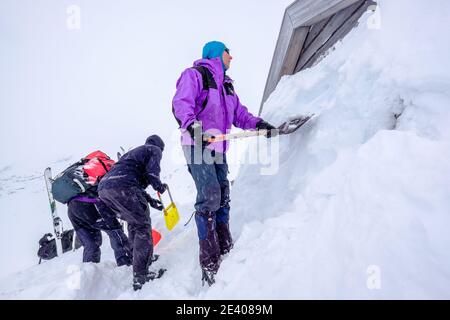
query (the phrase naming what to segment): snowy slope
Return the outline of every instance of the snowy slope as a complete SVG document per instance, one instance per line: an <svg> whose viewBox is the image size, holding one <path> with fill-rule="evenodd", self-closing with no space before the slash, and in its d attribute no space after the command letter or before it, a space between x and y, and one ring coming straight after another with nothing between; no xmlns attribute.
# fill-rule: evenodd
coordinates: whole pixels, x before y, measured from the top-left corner
<svg viewBox="0 0 450 320"><path fill-rule="evenodd" d="M450 298L450 178L450 108L450 41L441 35L449 33L450 4L445 0L421 1L379 0L380 29L368 14L361 18L360 25L317 66L300 74L284 77L265 105L263 117L277 124L290 115L315 112L316 117L296 133L279 139L278 168L271 175L260 174L268 165L243 164L233 186L231 227L235 238L235 247L223 262L215 285L210 288L201 288L197 256L198 246L194 222L184 228L181 224L171 233L167 233L155 251L162 255L157 264L169 268L167 274L136 293L131 290L131 269L115 267L110 249L104 244L102 264L80 264L81 252L70 253L39 266L32 267L0 281L0 298L123 299L216 298L284 298L369 299L392 298ZM192 209L192 202L184 201L180 203L181 221L186 222ZM251 139L249 155L257 145L265 151L264 138ZM152 214L154 228L164 229L161 215ZM183 178L177 188L192 188L192 182Z"/></svg>
<svg viewBox="0 0 450 320"><path fill-rule="evenodd" d="M445 1L380 1L381 29L368 29L363 18L359 27L318 66L303 73L283 79L264 107L264 116L277 124L287 116L302 113L315 113L319 116L293 136L280 138L279 171L274 175L260 175L262 166L250 165L242 168L233 192L234 230L239 237L233 254L223 263L220 277L224 281L208 291L208 297L269 298L450 298L450 214L450 129L450 66L447 59L450 55L450 41L442 36L450 31L446 18L450 13L450 5ZM427 21L418 27L416 21Z"/></svg>

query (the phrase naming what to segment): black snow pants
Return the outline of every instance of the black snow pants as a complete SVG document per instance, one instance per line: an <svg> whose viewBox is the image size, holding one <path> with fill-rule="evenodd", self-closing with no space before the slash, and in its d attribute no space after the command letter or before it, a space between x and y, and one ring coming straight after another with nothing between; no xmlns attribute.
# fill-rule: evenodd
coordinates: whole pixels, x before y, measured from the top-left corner
<svg viewBox="0 0 450 320"><path fill-rule="evenodd" d="M68 216L74 227L76 233L84 248L83 255L83 262L100 262L101 252L100 247L102 243L101 229L110 237L110 243L115 255L116 261L118 266L125 265L130 265L132 257L131 250L128 239L124 232L122 227L117 219L110 209L105 206L100 200L95 203L84 202L76 200L73 200L68 203Z"/></svg>
<svg viewBox="0 0 450 320"><path fill-rule="evenodd" d="M136 276L148 274L148 268L151 264L153 253L153 244L151 232L151 223L149 207L143 189L136 187L122 188L100 189L99 196L102 201L119 216L119 218L128 222L128 229L129 239L133 254L133 271Z"/></svg>

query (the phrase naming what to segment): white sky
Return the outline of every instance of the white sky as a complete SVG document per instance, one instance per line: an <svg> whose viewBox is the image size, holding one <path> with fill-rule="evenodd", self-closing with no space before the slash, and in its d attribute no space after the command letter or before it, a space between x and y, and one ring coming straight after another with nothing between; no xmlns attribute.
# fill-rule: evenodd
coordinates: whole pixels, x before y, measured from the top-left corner
<svg viewBox="0 0 450 320"><path fill-rule="evenodd" d="M229 74L235 79L235 87L243 103L256 114L258 110L285 8L290 4L293 0L189 1L87 0L83 1L49 0L0 0L0 169L6 165L23 166L33 162L40 165L68 156L80 157L85 153L99 148L114 155L119 146L136 146L143 143L149 134L158 133L170 144L170 138L178 126L171 113L171 104L176 82L181 72L200 56L203 43L212 40L220 40L227 44L234 58ZM67 29L67 7L73 4L81 8L81 30Z"/></svg>

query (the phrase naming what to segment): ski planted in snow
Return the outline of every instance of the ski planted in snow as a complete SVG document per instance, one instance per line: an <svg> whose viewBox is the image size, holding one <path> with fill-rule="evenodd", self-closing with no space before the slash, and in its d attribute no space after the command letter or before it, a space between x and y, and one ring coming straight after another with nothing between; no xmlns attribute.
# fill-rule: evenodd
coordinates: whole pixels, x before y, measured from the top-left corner
<svg viewBox="0 0 450 320"><path fill-rule="evenodd" d="M62 234L64 230L63 229L63 224L61 218L58 216L56 206L56 202L53 197L52 190L51 192L52 180L52 175L51 168L46 168L44 172L44 174L47 190L50 207L53 224L54 229L54 233L57 239L61 239Z"/></svg>
<svg viewBox="0 0 450 320"><path fill-rule="evenodd" d="M64 232L63 223L60 217L58 216L56 206L56 202L53 197L52 190L52 175L51 168L49 167L44 170L44 175L47 191L50 207L51 215L53 223L54 233L56 239L61 240L63 232ZM57 245L58 255L62 254L63 250L62 249L62 245Z"/></svg>

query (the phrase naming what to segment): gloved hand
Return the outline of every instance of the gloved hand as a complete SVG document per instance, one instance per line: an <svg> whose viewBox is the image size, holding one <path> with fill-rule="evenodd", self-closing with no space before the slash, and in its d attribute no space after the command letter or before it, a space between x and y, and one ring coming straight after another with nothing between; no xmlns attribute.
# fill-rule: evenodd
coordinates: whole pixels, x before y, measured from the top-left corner
<svg viewBox="0 0 450 320"><path fill-rule="evenodd" d="M161 211L165 208L164 207L161 201L157 199L151 198L150 196L150 200L149 203L151 207L157 210Z"/></svg>
<svg viewBox="0 0 450 320"><path fill-rule="evenodd" d="M190 135L193 140L195 141L196 145L200 145L203 147L209 146L208 145L212 142L204 141L211 138L215 138L215 136L208 133L203 132L202 131L200 135L201 139L201 143L196 139L196 135L197 130L201 130L201 125L197 122L193 122L186 128Z"/></svg>
<svg viewBox="0 0 450 320"><path fill-rule="evenodd" d="M155 190L157 191L161 194L165 192L168 187L168 185L164 183L163 183Z"/></svg>
<svg viewBox="0 0 450 320"><path fill-rule="evenodd" d="M186 129L189 133L192 139L195 140L195 128L196 130L195 125L196 123L194 122L190 124Z"/></svg>
<svg viewBox="0 0 450 320"><path fill-rule="evenodd" d="M151 207L156 209L160 211L162 211L164 208L161 201L153 198L147 193L145 191L144 195L147 201L150 205Z"/></svg>
<svg viewBox="0 0 450 320"><path fill-rule="evenodd" d="M256 129L259 130L267 130L266 137L266 138L270 138L275 136L278 135L278 131L277 128L267 122L263 120L260 120L256 125Z"/></svg>
<svg viewBox="0 0 450 320"><path fill-rule="evenodd" d="M204 147L208 146L211 142L207 140L211 139L215 139L215 136L208 133L202 133L202 146Z"/></svg>

